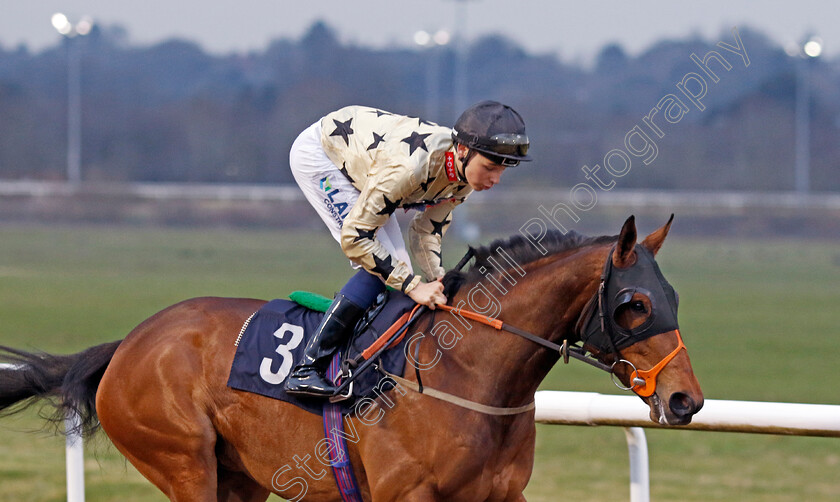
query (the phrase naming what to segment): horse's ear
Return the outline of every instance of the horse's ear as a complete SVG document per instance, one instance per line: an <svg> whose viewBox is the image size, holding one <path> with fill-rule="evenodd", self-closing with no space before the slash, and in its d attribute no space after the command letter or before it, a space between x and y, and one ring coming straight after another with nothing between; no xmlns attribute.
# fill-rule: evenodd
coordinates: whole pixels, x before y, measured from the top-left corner
<svg viewBox="0 0 840 502"><path fill-rule="evenodd" d="M637 237L637 233L635 223L635 218L632 214L625 222L620 233L616 247L613 256L613 263L616 267L623 268L630 266L635 262L635 255L634 250Z"/></svg>
<svg viewBox="0 0 840 502"><path fill-rule="evenodd" d="M642 243L642 245L650 251L654 255L656 255L663 243L668 233L674 218L674 214L672 213L667 223L663 226L646 237Z"/></svg>

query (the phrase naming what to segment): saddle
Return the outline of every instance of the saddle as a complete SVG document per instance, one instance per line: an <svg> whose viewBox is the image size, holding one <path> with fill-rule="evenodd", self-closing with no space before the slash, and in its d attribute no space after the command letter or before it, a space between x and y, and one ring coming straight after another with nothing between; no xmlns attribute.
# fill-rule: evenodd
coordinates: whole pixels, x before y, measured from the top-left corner
<svg viewBox="0 0 840 502"><path fill-rule="evenodd" d="M319 325L330 300L310 293L296 292L290 295L290 300L280 299L268 302L245 322L236 343L237 348L228 381L229 387L289 402L314 414L323 415L323 399L288 395L284 389L285 380L302 356L306 344ZM348 398L339 403L343 414L351 413L356 400L388 389L376 389L386 372L399 375L403 374L406 358L404 350L406 339L402 338L376 357L375 361L362 371L355 373L359 362L370 357L371 347L399 321L404 324L410 312L416 305L409 297L397 291L386 291L378 296L376 301L361 317L344 347L339 350L342 376L352 375L352 384Z"/></svg>

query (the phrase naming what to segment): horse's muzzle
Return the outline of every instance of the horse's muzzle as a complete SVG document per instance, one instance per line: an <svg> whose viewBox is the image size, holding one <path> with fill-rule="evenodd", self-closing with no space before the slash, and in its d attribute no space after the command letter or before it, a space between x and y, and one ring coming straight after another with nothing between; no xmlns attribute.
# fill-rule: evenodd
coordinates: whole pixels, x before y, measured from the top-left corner
<svg viewBox="0 0 840 502"><path fill-rule="evenodd" d="M681 392L674 392L669 399L669 407L672 414L680 419L689 419L701 409L703 404L702 402L698 405L691 396Z"/></svg>

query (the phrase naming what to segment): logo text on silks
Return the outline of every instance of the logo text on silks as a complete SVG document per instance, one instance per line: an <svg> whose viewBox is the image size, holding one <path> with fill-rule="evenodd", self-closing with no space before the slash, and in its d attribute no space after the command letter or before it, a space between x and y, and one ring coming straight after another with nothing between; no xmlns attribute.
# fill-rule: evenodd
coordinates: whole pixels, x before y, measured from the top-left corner
<svg viewBox="0 0 840 502"><path fill-rule="evenodd" d="M343 220L346 215L348 207L348 203L344 202L336 202L335 198L341 191L337 188L333 188L328 175L320 179L320 188L327 196L324 200L327 209L341 227L343 224Z"/></svg>

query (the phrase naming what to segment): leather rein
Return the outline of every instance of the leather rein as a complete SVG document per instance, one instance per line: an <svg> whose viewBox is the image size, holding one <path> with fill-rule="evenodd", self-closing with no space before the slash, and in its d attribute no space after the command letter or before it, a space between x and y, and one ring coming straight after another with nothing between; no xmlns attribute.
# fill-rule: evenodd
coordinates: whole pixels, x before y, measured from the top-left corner
<svg viewBox="0 0 840 502"><path fill-rule="evenodd" d="M599 315L600 329L613 347L614 362L608 365L598 360L582 347L569 344L566 338L562 344L557 344L527 331L492 317L442 304L435 307L449 313L487 325L499 331L507 331L559 354L566 365L573 358L609 373L615 385L622 390L632 390L641 397L648 397L655 392L656 378L664 368L685 346L677 329L678 347L649 370L638 370L631 362L621 358L620 353L616 348L610 322L606 321L605 307L606 309L605 291L612 251L607 255L607 262L601 275L598 291L594 294L582 311L575 325L575 332L578 337L594 315ZM512 415L526 412L535 409L535 401L519 407L493 407L471 401L434 389L423 386L418 370L417 375L418 381L414 382L389 373L386 374L399 384L418 392L475 411L491 415ZM615 367L621 364L627 364L632 370L630 386L624 386L616 380ZM460 269L472 258L474 250L471 247L456 268Z"/></svg>

